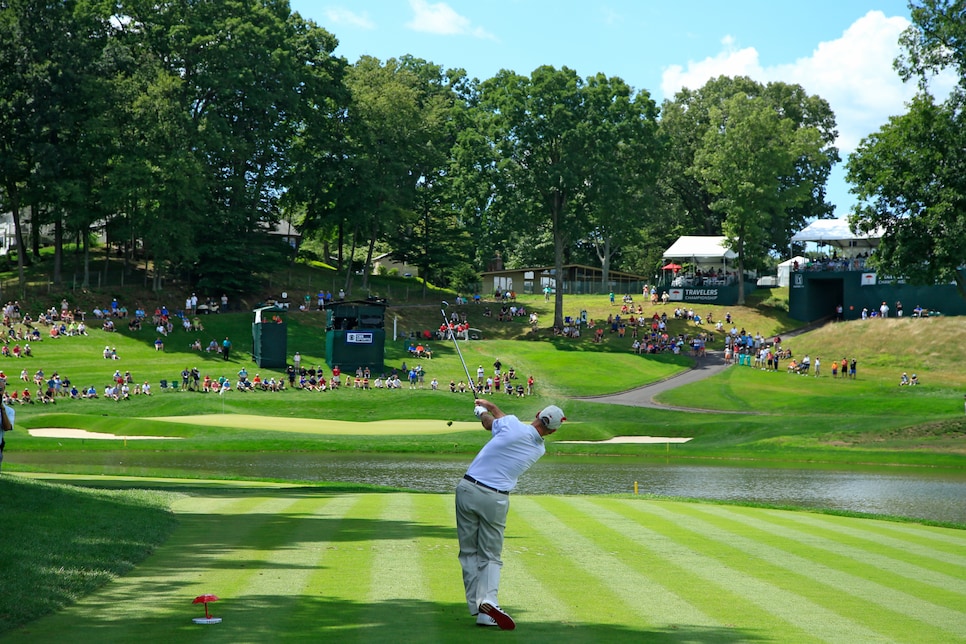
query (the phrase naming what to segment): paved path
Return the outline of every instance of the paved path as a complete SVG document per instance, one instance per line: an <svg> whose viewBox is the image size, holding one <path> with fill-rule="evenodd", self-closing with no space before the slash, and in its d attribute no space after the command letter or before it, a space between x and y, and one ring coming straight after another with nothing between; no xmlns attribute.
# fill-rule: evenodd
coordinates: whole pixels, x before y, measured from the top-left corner
<svg viewBox="0 0 966 644"><path fill-rule="evenodd" d="M695 366L688 370L660 381L620 393L589 397L579 397L575 399L590 401L660 409L701 412L728 413L714 410L705 410L693 408L683 408L660 404L654 401L654 397L664 392L675 388L693 383L720 373L731 366L723 360L723 352L710 351L704 356L697 359Z"/></svg>
<svg viewBox="0 0 966 644"><path fill-rule="evenodd" d="M586 397L578 397L574 399L659 409L711 413L731 413L746 414L759 412L727 411L713 410L665 405L655 402L653 398L666 391L696 382L715 375L732 366L724 361L723 351L708 351L706 355L698 359L694 367L686 371L654 383L620 393ZM793 337L827 323L830 319L824 318L809 325L782 334L783 338Z"/></svg>

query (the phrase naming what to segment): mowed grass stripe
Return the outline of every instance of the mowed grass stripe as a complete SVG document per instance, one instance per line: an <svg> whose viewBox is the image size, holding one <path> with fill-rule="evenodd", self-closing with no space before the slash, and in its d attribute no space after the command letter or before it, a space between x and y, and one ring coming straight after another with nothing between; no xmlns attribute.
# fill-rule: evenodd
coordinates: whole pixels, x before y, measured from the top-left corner
<svg viewBox="0 0 966 644"><path fill-rule="evenodd" d="M581 610L580 598L590 593L597 597L605 593L611 596L609 604L613 622L625 621L628 613L638 616L643 626L663 625L667 623L720 628L720 623L709 616L696 604L682 599L650 577L626 566L625 562L611 550L602 548L549 510L553 508L565 515L567 509L560 507L574 502L577 498L527 497L514 499L525 515L527 521L553 549L549 567L564 561L571 570L554 571L559 583L567 582L571 585L567 592L574 604L573 613L576 620L599 624L602 616L597 609L590 613L585 605Z"/></svg>
<svg viewBox="0 0 966 644"><path fill-rule="evenodd" d="M339 543L339 536L343 529L343 518L354 513L363 496L356 494L343 494L331 496L322 492L309 497L295 509L307 511L302 515L303 525L294 537L290 552L286 556L294 559L292 566L298 573L298 587L290 590L298 595L298 601L283 615L273 613L272 626L273 638L278 638L282 633L292 640L304 639L310 632L332 626L332 598L326 596L331 590L333 544Z"/></svg>
<svg viewBox="0 0 966 644"><path fill-rule="evenodd" d="M842 606L829 596L832 590L781 565L759 558L756 551L757 542L735 538L689 514L689 507L694 504L613 499L595 499L585 501L635 518L641 525L640 531L626 534L629 539L643 543L662 536L670 541L669 547L677 547L676 558L680 563L743 596L747 603L755 604L786 622L790 627L804 632L821 641L878 641L889 638L887 634L849 617L868 606ZM739 618L738 624L755 629L755 624L743 625Z"/></svg>
<svg viewBox="0 0 966 644"><path fill-rule="evenodd" d="M787 517L787 513L767 512L750 513L740 508L725 508L705 506L706 511L802 544L801 556L808 554L809 558L883 584L894 589L912 593L920 597L927 597L932 602L956 609L966 604L966 568L925 557L908 556L892 545L883 547L877 543L821 527L807 528ZM926 566L919 565L920 561L932 565Z"/></svg>
<svg viewBox="0 0 966 644"><path fill-rule="evenodd" d="M455 525L454 495L442 494L414 495L414 519L422 528L424 533L419 540L419 564L423 572L423 582L426 587L427 597L436 599L440 614L439 619L445 622L458 621L473 624L467 610L458 557L458 543Z"/></svg>
<svg viewBox="0 0 966 644"><path fill-rule="evenodd" d="M322 544L326 551L323 557L324 564L312 581L312 587L318 589L325 614L318 616L319 622L327 627L326 633L347 642L368 641L370 630L381 627L388 615L373 615L373 607L367 599L371 590L373 557L372 542L382 533L385 539L388 533L380 530L385 524L374 517L379 517L387 502L386 494L359 494L354 496L356 501L339 516L329 515L336 524L336 528Z"/></svg>
<svg viewBox="0 0 966 644"><path fill-rule="evenodd" d="M567 497L564 506L553 510L565 521L602 548L613 552L626 567L648 577L675 595L697 605L718 624L727 625L733 629L736 622L754 625L754 629L780 630L796 641L807 641L811 636L802 630L798 632L784 620L759 606L747 602L744 596L733 591L726 579L715 579L716 568L697 568L691 565L692 550L682 550L680 543L666 536L652 533L645 539L629 539L628 535L638 535L647 528L630 516L585 499ZM669 523L664 529L673 531L674 525Z"/></svg>
<svg viewBox="0 0 966 644"><path fill-rule="evenodd" d="M966 530L914 524L898 524L894 522L865 519L852 519L801 512L782 516L785 521L808 527L812 531L824 529L834 532L839 540L845 537L868 542L892 549L896 553L908 556L910 560L926 566L935 561L938 570L948 570L949 566L966 569Z"/></svg>
<svg viewBox="0 0 966 644"><path fill-rule="evenodd" d="M792 585L796 593L816 606L823 606L839 615L838 619L905 641L934 638L939 641L959 627L948 625L949 620L959 621L962 614L933 604L913 595L893 589L854 573L832 567L817 553L771 533L707 511L711 507L704 504L686 504L678 507L678 516L688 516L690 528L708 539L725 543L755 560L754 570L770 570L772 575L782 575L784 583ZM875 573L871 566L862 566L864 572Z"/></svg>
<svg viewBox="0 0 966 644"><path fill-rule="evenodd" d="M438 612L425 582L420 554L420 539L425 535L438 532L434 526L420 526L414 519L414 494L400 493L381 495L383 503L377 521L383 524L371 534L368 544L371 553L370 582L366 599L369 609L363 617L367 623L394 623L400 633L419 633L425 642L439 640L437 616Z"/></svg>

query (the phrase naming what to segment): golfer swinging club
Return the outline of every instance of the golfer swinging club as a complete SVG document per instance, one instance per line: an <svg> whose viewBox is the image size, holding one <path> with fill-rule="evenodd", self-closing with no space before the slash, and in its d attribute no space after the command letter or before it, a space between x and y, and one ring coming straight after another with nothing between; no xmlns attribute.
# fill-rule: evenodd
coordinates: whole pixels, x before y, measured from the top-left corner
<svg viewBox="0 0 966 644"><path fill-rule="evenodd" d="M499 607L497 596L502 562L501 558L510 492L516 485L518 477L531 467L545 452L544 437L555 432L566 418L559 407L551 405L539 412L529 426L513 415L507 415L489 400L476 399L474 411L485 429L491 431L492 437L480 451L457 486L455 497L459 554L468 608L480 626L496 626L507 631L516 628L513 619Z"/></svg>

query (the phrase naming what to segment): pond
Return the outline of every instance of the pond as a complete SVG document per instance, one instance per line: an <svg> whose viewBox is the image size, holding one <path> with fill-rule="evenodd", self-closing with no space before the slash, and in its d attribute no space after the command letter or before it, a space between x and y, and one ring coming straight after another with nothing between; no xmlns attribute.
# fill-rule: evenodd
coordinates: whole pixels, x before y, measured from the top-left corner
<svg viewBox="0 0 966 644"><path fill-rule="evenodd" d="M813 508L824 508L966 524L966 472L945 470L865 468L835 469L704 465L673 463L625 457L545 457L521 478L516 494L596 494L633 493L636 481L641 494L774 504ZM55 471L115 475L159 475L221 478L230 477L365 483L444 493L451 492L471 461L471 456L381 455L299 453L203 453L112 451L104 452L12 452L6 458L7 463L50 468Z"/></svg>

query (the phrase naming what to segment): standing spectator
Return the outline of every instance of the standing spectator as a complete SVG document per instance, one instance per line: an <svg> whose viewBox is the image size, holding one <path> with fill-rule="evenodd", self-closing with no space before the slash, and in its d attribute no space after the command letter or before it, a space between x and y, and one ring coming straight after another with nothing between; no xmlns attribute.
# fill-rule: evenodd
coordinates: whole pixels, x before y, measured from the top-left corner
<svg viewBox="0 0 966 644"><path fill-rule="evenodd" d="M230 347L231 349L231 343L228 337L226 336L222 343L222 351L224 361L229 361Z"/></svg>
<svg viewBox="0 0 966 644"><path fill-rule="evenodd" d="M889 307L885 301L883 301L879 309L880 317L887 318L889 311Z"/></svg>
<svg viewBox="0 0 966 644"><path fill-rule="evenodd" d="M853 357L849 365L849 378L853 380L856 379L857 365L857 360Z"/></svg>
<svg viewBox="0 0 966 644"><path fill-rule="evenodd" d="M228 310L228 298L226 294L221 295L221 303L220 307L219 312L225 311L226 313Z"/></svg>
<svg viewBox="0 0 966 644"><path fill-rule="evenodd" d="M901 301L896 300L895 306L896 316L900 318L903 317L903 309Z"/></svg>
<svg viewBox="0 0 966 644"><path fill-rule="evenodd" d="M815 377L819 377L820 373L821 362L819 357L816 357L814 363L814 375Z"/></svg>
<svg viewBox="0 0 966 644"><path fill-rule="evenodd" d="M294 369L296 373L300 373L301 367L301 356L299 352L296 352L293 357L293 363Z"/></svg>
<svg viewBox="0 0 966 644"><path fill-rule="evenodd" d="M0 402L0 464L2 466L3 454L5 447L5 434L13 429L13 424L15 416L15 410L4 402ZM5 382L0 387L0 396L5 397Z"/></svg>

